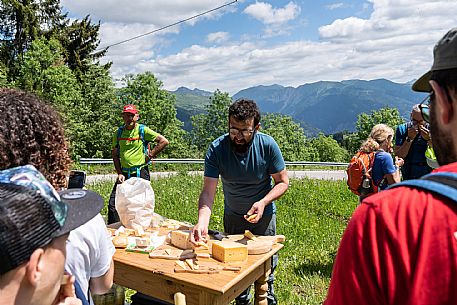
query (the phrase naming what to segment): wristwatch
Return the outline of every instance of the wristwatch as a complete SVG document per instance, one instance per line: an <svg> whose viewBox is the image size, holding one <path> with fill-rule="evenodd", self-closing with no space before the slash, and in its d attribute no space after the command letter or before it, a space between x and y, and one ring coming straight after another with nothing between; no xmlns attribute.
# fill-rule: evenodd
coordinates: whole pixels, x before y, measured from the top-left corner
<svg viewBox="0 0 457 305"><path fill-rule="evenodd" d="M410 142L413 140L411 138L407 137L406 138L406 142Z"/></svg>

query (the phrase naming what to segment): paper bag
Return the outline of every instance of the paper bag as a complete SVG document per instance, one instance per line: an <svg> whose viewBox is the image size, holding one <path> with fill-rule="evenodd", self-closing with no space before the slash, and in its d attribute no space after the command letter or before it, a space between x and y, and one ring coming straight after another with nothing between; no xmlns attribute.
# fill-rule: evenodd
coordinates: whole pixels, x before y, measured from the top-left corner
<svg viewBox="0 0 457 305"><path fill-rule="evenodd" d="M132 177L117 186L115 202L115 206L120 218L121 222L125 227L134 229L139 225L143 228L149 227L154 212L155 200L154 192L149 181L141 178Z"/></svg>

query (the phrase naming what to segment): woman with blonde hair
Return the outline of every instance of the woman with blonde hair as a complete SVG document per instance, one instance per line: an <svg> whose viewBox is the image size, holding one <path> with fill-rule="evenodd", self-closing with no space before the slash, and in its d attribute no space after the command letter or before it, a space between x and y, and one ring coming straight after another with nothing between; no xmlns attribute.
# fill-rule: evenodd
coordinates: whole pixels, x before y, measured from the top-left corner
<svg viewBox="0 0 457 305"><path fill-rule="evenodd" d="M401 178L399 169L404 163L403 159L395 157L395 164L390 153L393 151L392 144L394 133L393 129L385 124L378 124L373 127L367 140L361 146L360 150L368 153L373 151L376 152L371 174L374 185L378 186L379 191L385 189L388 185L400 182Z"/></svg>

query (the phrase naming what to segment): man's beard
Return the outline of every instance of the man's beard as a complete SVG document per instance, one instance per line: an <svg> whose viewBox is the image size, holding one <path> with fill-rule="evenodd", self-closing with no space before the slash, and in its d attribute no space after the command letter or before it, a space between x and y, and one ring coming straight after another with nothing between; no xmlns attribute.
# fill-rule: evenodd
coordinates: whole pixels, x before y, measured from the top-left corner
<svg viewBox="0 0 457 305"><path fill-rule="evenodd" d="M255 135L255 131L250 140L251 141L246 141L244 138L241 143L236 143L235 140L230 138L230 141L231 145L235 151L236 152L242 154L246 153L251 145L253 141Z"/></svg>
<svg viewBox="0 0 457 305"><path fill-rule="evenodd" d="M232 146L237 153L243 153L247 152L247 151L249 147L249 142L248 144L245 140L243 143L237 143L233 140L231 138L231 142Z"/></svg>
<svg viewBox="0 0 457 305"><path fill-rule="evenodd" d="M431 107L430 116L430 131L432 138L433 143L433 147L437 161L440 166L452 163L457 161L457 155L454 149L453 137L449 134L445 134L439 127L436 120L436 113L432 110L436 107Z"/></svg>

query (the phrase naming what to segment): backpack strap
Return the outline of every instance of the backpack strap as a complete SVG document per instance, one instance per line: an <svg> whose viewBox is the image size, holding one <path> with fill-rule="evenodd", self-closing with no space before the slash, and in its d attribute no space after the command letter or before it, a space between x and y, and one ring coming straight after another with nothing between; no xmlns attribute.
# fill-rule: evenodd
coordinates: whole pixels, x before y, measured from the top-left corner
<svg viewBox="0 0 457 305"><path fill-rule="evenodd" d="M121 138L122 133L124 129L124 125L123 125L119 127L117 133L116 148L117 146L119 150L120 147L119 142Z"/></svg>
<svg viewBox="0 0 457 305"><path fill-rule="evenodd" d="M362 174L371 178L371 176L370 172L371 172L373 167L374 161L377 151L374 152L367 153L365 154L367 155L369 162L369 168L368 170L363 162L362 163L361 161L363 168ZM373 153L373 157L371 157L371 154Z"/></svg>
<svg viewBox="0 0 457 305"><path fill-rule="evenodd" d="M139 136L143 143L143 151L146 156L147 154L147 145L145 139L145 125L141 124L139 124Z"/></svg>
<svg viewBox="0 0 457 305"><path fill-rule="evenodd" d="M407 180L393 185L387 188L389 189L402 186L407 186L426 190L443 196L456 202L457 202L457 173L447 172L438 172L434 173L428 174L419 179L411 180Z"/></svg>
<svg viewBox="0 0 457 305"><path fill-rule="evenodd" d="M139 136L143 143L143 152L147 161L146 163L145 161L145 165L148 165L152 163L153 162L149 159L148 150L148 144L145 139L145 125L143 124L139 124Z"/></svg>
<svg viewBox="0 0 457 305"><path fill-rule="evenodd" d="M88 288L87 294L83 291L77 279L75 279L75 281L73 285L75 290L75 296L80 300L81 300L82 305L89 305L90 301L89 303L90 298L89 297L90 293ZM65 271L69 272L66 270L65 270Z"/></svg>

